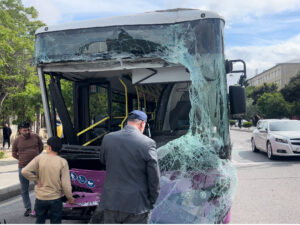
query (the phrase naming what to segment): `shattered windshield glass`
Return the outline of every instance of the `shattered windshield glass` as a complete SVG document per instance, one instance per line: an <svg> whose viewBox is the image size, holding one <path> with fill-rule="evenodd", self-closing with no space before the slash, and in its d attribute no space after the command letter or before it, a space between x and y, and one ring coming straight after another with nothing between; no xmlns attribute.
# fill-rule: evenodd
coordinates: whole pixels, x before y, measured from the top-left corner
<svg viewBox="0 0 300 225"><path fill-rule="evenodd" d="M166 25L148 25L95 28L45 33L37 35L35 58L37 64L66 61L113 60L147 58L159 58L171 63L180 64L186 67L190 74L191 82L189 93L191 108L189 115L190 123L188 132L179 138L169 142L158 149L159 164L161 171L161 191L151 218L151 223L222 223L231 206L236 185L236 172L229 160L231 151L229 132L224 58L223 35L224 22L219 19L207 19Z"/></svg>
<svg viewBox="0 0 300 225"><path fill-rule="evenodd" d="M120 58L150 57L167 51L167 44L175 44L175 35L187 35L184 33L180 34L176 34L176 29L171 31L169 27L174 27L174 25L137 25L133 26L123 26L79 29L75 30L66 30L39 34L36 36L35 49L35 64L66 61L90 61L100 59L104 60ZM200 37L195 40L194 45L199 53L216 53L222 51L222 38L220 35L220 24L222 21L218 19L212 19L208 20L198 20L185 23L179 23L183 26L192 26ZM192 54L196 49L191 46L186 46Z"/></svg>

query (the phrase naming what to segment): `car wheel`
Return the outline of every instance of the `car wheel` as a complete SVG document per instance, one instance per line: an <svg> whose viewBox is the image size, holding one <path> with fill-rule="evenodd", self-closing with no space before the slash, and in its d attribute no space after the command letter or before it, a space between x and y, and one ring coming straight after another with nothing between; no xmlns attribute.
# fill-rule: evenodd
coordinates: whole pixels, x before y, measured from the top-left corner
<svg viewBox="0 0 300 225"><path fill-rule="evenodd" d="M255 142L253 137L251 140L252 151L254 152L258 152L259 151L256 147Z"/></svg>
<svg viewBox="0 0 300 225"><path fill-rule="evenodd" d="M274 160L274 156L272 151L272 147L270 142L267 142L267 157L272 160L273 158Z"/></svg>

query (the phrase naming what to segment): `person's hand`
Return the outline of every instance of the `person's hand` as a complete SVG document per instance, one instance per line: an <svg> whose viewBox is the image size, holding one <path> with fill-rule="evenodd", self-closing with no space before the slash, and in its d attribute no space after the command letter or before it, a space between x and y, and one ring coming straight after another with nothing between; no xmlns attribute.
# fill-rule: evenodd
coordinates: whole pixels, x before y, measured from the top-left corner
<svg viewBox="0 0 300 225"><path fill-rule="evenodd" d="M75 203L75 198L72 198L68 200L68 202L70 205L74 205Z"/></svg>
<svg viewBox="0 0 300 225"><path fill-rule="evenodd" d="M42 188L42 183L41 185L40 181L37 181L36 185L40 188L41 186Z"/></svg>

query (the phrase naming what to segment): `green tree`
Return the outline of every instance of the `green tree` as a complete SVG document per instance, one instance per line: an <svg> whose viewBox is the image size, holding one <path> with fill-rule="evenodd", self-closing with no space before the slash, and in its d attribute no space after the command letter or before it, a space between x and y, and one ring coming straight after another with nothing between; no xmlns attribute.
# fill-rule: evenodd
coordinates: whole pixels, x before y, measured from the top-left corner
<svg viewBox="0 0 300 225"><path fill-rule="evenodd" d="M253 100L250 98L246 98L246 112L244 116L245 119L249 121L253 119L255 115L256 114L260 114L257 105L253 105Z"/></svg>
<svg viewBox="0 0 300 225"><path fill-rule="evenodd" d="M247 96L253 99L253 105L255 105L260 97L265 93L276 93L278 89L278 85L275 83L263 83L265 84L256 87L251 90L249 87L248 92L248 94L246 90L246 93L249 95Z"/></svg>
<svg viewBox="0 0 300 225"><path fill-rule="evenodd" d="M277 92L278 93L265 93L257 100L257 104L259 111L263 114L265 118L276 118L289 117L290 115L291 107L289 103L285 101L281 93Z"/></svg>
<svg viewBox="0 0 300 225"><path fill-rule="evenodd" d="M285 99L287 101L291 103L291 114L294 115L300 115L300 71L299 71L296 76L291 78L288 84L283 88L280 91Z"/></svg>
<svg viewBox="0 0 300 225"><path fill-rule="evenodd" d="M281 89L281 92L285 99L285 100L289 102L300 101L300 70L296 76L291 78L289 82L285 87Z"/></svg>
<svg viewBox="0 0 300 225"><path fill-rule="evenodd" d="M61 89L62 93L67 109L72 120L74 120L73 114L74 110L73 103L73 96L72 81L67 80L63 79L61 79Z"/></svg>
<svg viewBox="0 0 300 225"><path fill-rule="evenodd" d="M34 41L34 34L37 28L43 25L43 22L37 20L37 11L32 7L27 8L23 6L21 0L1 0L0 3L0 112L6 98L11 94L17 95L17 92L26 90L26 85L30 76L33 75L32 60ZM23 97L20 97L19 101L23 101Z"/></svg>
<svg viewBox="0 0 300 225"><path fill-rule="evenodd" d="M37 121L37 128L36 132L39 132L40 115L42 107L41 96L38 80L38 76L30 76L28 79L24 89L19 88L15 88L15 92L10 93L9 97L6 100L3 106L9 114L8 116L14 116L17 118L12 122L16 124L20 122L25 120L30 121Z"/></svg>
<svg viewBox="0 0 300 225"><path fill-rule="evenodd" d="M250 98L250 97L255 89L255 87L253 86L248 86L245 88L246 96L246 97Z"/></svg>
<svg viewBox="0 0 300 225"><path fill-rule="evenodd" d="M300 114L300 101L296 101L292 103L291 114L294 115L299 116Z"/></svg>
<svg viewBox="0 0 300 225"><path fill-rule="evenodd" d="M32 112L30 121L37 121L36 132L38 134L39 134L40 124L40 115L43 108L42 105L41 92L40 92L38 76L35 75L30 77L24 91L20 93L23 93L27 101L26 100L29 109Z"/></svg>

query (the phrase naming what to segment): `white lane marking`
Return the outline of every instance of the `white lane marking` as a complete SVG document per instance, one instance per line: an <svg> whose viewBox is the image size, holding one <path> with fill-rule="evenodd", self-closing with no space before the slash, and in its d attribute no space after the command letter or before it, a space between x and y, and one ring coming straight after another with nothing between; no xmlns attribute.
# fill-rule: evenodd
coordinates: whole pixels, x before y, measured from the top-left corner
<svg viewBox="0 0 300 225"><path fill-rule="evenodd" d="M273 162L269 161L271 162L266 161L262 162L242 162L232 161L232 163L233 165L238 167L245 166L253 166L268 165L268 166L273 164L274 165L282 164L286 164L289 162L285 161Z"/></svg>
<svg viewBox="0 0 300 225"><path fill-rule="evenodd" d="M235 165L241 166L242 165L261 165L270 164L274 163L272 164L277 164L278 162L277 163L271 162L241 162L233 161L232 164Z"/></svg>

